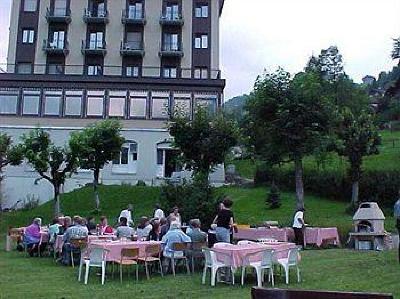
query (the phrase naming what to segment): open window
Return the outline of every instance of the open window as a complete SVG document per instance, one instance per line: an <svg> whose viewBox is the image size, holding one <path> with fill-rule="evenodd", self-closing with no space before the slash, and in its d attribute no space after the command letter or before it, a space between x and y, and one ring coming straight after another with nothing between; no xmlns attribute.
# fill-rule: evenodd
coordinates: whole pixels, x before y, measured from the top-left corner
<svg viewBox="0 0 400 299"><path fill-rule="evenodd" d="M117 173L121 173L136 174L137 172L138 150L138 144L134 141L128 141L122 146L121 151L117 157L113 160L112 164L112 172Z"/></svg>

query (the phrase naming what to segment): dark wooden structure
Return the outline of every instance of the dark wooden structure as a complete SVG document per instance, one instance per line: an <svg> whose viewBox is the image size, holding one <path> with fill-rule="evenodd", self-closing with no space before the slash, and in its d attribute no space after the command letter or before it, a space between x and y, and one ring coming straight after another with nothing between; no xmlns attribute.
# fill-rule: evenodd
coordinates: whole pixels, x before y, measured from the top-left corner
<svg viewBox="0 0 400 299"><path fill-rule="evenodd" d="M320 291L300 290L271 289L253 287L251 293L253 299L394 299L393 295L389 294L369 293L347 292Z"/></svg>

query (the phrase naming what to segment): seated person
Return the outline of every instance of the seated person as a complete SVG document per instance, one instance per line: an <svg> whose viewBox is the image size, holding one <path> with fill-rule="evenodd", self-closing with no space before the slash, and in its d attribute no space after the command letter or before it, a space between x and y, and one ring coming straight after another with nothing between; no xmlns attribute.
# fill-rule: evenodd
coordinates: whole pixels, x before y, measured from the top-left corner
<svg viewBox="0 0 400 299"><path fill-rule="evenodd" d="M152 222L152 229L149 234L147 238L148 241L160 241L161 239L161 231L160 222L158 219L154 219Z"/></svg>
<svg viewBox="0 0 400 299"><path fill-rule="evenodd" d="M184 253L181 251L173 251L172 247L174 243L187 243L191 242L191 241L190 237L185 234L180 228L181 227L180 223L175 221L176 222L171 222L169 231L162 238L162 243L165 245L163 253L165 257L172 257L172 253L174 252L174 255L180 257L178 256L183 256Z"/></svg>
<svg viewBox="0 0 400 299"><path fill-rule="evenodd" d="M201 223L199 219L193 219L192 221L191 219L191 224L192 228L187 234L191 239L192 242L206 242L207 240L207 233L201 231Z"/></svg>
<svg viewBox="0 0 400 299"><path fill-rule="evenodd" d="M28 252L30 256L33 256L34 250L36 249L40 242L41 238L41 225L42 221L41 218L35 218L32 223L32 224L28 226L25 230L24 235L24 242L26 247L27 245Z"/></svg>
<svg viewBox="0 0 400 299"><path fill-rule="evenodd" d="M169 216L169 218L171 218L170 222L175 221L179 223L181 227L182 224L182 221L181 216L179 212L179 208L175 206ZM176 220L171 220L174 219Z"/></svg>
<svg viewBox="0 0 400 299"><path fill-rule="evenodd" d="M162 239L163 236L168 232L169 228L169 224L167 218L161 218L160 221L160 237L158 238Z"/></svg>
<svg viewBox="0 0 400 299"><path fill-rule="evenodd" d="M120 224L116 231L116 234L118 238L131 238L134 234L134 229L128 226L128 221L126 217L120 217Z"/></svg>
<svg viewBox="0 0 400 299"><path fill-rule="evenodd" d="M108 224L108 220L106 216L102 216L100 219L99 230L100 234L112 234L114 233L114 229L110 226Z"/></svg>
<svg viewBox="0 0 400 299"><path fill-rule="evenodd" d="M60 228L59 218L57 217L52 220L52 224L50 225L48 230L49 236L49 242L50 244L54 244L56 240L57 235L59 234Z"/></svg>
<svg viewBox="0 0 400 299"><path fill-rule="evenodd" d="M150 223L148 218L146 217L141 217L139 221L139 224L136 231L137 236L138 240L147 239L151 230L152 230L152 226Z"/></svg>
<svg viewBox="0 0 400 299"><path fill-rule="evenodd" d="M76 250L76 248L74 248L70 245L71 240L77 240L86 239L88 236L88 230L86 226L85 225L85 220L82 218L78 216L74 216L74 223L75 225L69 227L65 232L63 238L64 243L62 253L63 253L62 262L65 265L70 265L71 262L70 257L71 259L71 250Z"/></svg>
<svg viewBox="0 0 400 299"><path fill-rule="evenodd" d="M89 234L96 234L97 224L96 226L95 218L91 216L89 217L87 217L87 221L85 222L87 222L86 227L88 228Z"/></svg>
<svg viewBox="0 0 400 299"><path fill-rule="evenodd" d="M66 216L62 218L63 222L62 225L59 229L59 234L62 235L63 235L68 228L72 225L72 221L71 217L67 216Z"/></svg>

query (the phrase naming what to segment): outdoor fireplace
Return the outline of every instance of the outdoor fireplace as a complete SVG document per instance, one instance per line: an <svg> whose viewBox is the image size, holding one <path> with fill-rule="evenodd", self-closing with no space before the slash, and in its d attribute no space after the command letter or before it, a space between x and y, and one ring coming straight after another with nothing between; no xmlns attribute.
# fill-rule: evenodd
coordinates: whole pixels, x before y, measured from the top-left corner
<svg viewBox="0 0 400 299"><path fill-rule="evenodd" d="M385 217L382 211L376 202L367 202L360 204L359 208L353 217L354 231L353 233L350 233L350 237L354 239L355 247L356 250L383 250L388 248L390 243L390 235L385 230L384 225Z"/></svg>

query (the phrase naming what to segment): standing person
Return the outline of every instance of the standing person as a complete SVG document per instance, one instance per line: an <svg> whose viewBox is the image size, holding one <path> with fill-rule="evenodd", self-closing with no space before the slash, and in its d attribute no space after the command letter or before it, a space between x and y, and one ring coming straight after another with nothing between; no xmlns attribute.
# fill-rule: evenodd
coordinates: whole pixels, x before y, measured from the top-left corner
<svg viewBox="0 0 400 299"><path fill-rule="evenodd" d="M119 218L119 222L121 222L121 218L123 218L123 217L127 219L127 225L133 227L134 225L132 214L133 209L133 205L131 204L130 203L127 207L127 209L121 211Z"/></svg>
<svg viewBox="0 0 400 299"><path fill-rule="evenodd" d="M295 243L302 246L303 249L304 247L304 229L305 225L304 218L304 213L305 209L303 208L299 208L301 209L298 209L294 216L293 224L293 228L295 236Z"/></svg>
<svg viewBox="0 0 400 299"><path fill-rule="evenodd" d="M399 262L400 264L400 190L399 192L399 199L397 201L394 206L394 216L396 220L396 226L398 230L399 236L399 240L398 244L399 248L398 256Z"/></svg>
<svg viewBox="0 0 400 299"><path fill-rule="evenodd" d="M154 214L154 218L158 218L160 220L165 217L164 211L161 209L160 204L156 204L155 207Z"/></svg>
<svg viewBox="0 0 400 299"><path fill-rule="evenodd" d="M216 236L217 242L231 243L230 242L230 231L234 224L234 215L231 209L233 202L230 198L226 197L220 205L220 209L217 216L215 218L213 222L213 223L217 225L216 230Z"/></svg>
<svg viewBox="0 0 400 299"><path fill-rule="evenodd" d="M179 212L179 208L176 206L175 206L169 216L170 219L174 219L175 220L170 220L171 223L173 221L179 223L180 227L182 225L182 221L181 216Z"/></svg>

